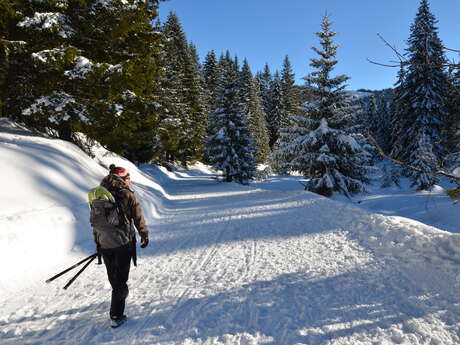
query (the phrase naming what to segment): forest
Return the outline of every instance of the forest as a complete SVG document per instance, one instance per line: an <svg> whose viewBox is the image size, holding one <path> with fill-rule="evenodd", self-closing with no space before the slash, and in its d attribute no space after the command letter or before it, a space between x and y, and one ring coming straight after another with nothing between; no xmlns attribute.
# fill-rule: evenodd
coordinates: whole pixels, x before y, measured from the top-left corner
<svg viewBox="0 0 460 345"><path fill-rule="evenodd" d="M305 189L327 196L340 192L347 196L363 192L382 158L378 150L414 169L395 164L383 172L383 187L397 183L401 176L409 177L416 190L429 190L438 182L436 171L451 171L460 164L460 66L448 62L428 0L421 0L417 13L410 26L410 35L399 66L398 79L392 89L346 91L347 75L334 75L334 68L339 62L336 56L338 47L334 41L335 31L328 16L323 17L313 49L317 56L306 67L305 85L296 85L287 51L281 71L272 71L267 63L262 71L251 71L248 59L232 55L231 48L223 52L209 51L203 58L198 55L196 46L189 41L177 15L171 12L164 22L160 22L158 12L161 1L129 0L52 0L48 1L8 0L0 3L0 117L6 117L53 137L73 142L90 155L93 140L134 162L175 163L185 166L195 161L201 161L222 172L224 180L246 184L263 175L258 167L265 166L265 172L281 174L301 173L306 179Z"/></svg>

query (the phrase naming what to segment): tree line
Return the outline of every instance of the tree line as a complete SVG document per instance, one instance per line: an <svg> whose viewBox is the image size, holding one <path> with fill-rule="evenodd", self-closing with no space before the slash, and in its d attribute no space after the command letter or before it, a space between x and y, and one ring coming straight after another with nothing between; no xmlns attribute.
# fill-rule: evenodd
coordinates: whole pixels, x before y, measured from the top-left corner
<svg viewBox="0 0 460 345"><path fill-rule="evenodd" d="M411 30L407 51L408 63L401 66L395 89L368 92L358 98L345 90L347 75L333 76L337 46L333 41L335 35L328 17L324 17L318 35L320 46L312 49L319 56L311 59L312 72L306 76L304 86L295 85L295 77L287 55L280 71L271 72L268 63L263 70L253 73L247 60L241 61L229 52L208 52L202 62L194 44L188 40L177 16L171 12L163 24L158 19L159 0L55 0L45 1L9 0L0 4L0 116L6 116L53 136L74 142L89 152L89 148L78 132L135 162L180 162L184 165L195 160L205 161L223 172L225 180L247 183L254 177L257 164L267 164L278 173L300 172L307 178L306 189L325 195L339 192L348 195L364 191L372 173L377 151L369 141L368 133L372 132L385 152L427 173L405 171L394 168L386 173L386 180L396 181L401 174L409 176L417 189L430 189L436 182L432 171L442 163L456 164L459 146L458 115L460 76L457 68L446 69L446 59L427 0L422 0Z"/></svg>

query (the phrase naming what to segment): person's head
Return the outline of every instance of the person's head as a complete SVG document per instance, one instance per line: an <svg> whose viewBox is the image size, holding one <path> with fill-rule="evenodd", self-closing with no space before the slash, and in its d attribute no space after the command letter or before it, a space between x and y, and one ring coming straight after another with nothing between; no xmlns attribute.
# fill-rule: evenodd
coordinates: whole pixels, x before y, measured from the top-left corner
<svg viewBox="0 0 460 345"><path fill-rule="evenodd" d="M130 177L128 170L122 167L118 167L113 164L111 164L109 168L110 170L110 174L113 174L118 176L123 179L123 181L127 184L129 184L131 182Z"/></svg>

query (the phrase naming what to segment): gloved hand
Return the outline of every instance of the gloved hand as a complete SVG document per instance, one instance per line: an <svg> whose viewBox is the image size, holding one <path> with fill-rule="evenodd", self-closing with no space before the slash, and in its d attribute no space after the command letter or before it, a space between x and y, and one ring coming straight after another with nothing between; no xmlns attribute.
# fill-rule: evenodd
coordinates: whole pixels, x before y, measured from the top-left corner
<svg viewBox="0 0 460 345"><path fill-rule="evenodd" d="M149 239L146 237L141 237L141 246L139 247L144 248L146 248L149 242Z"/></svg>

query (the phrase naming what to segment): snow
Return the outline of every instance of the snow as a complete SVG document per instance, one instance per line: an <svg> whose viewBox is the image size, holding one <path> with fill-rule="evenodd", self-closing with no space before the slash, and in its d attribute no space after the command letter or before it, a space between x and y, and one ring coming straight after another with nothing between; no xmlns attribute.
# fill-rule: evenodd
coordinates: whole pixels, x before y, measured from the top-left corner
<svg viewBox="0 0 460 345"><path fill-rule="evenodd" d="M90 60L83 56L79 56L75 58L75 65L73 70L65 71L64 74L65 75L69 77L69 79L73 79L84 78L87 73L92 72L93 68L93 64Z"/></svg>
<svg viewBox="0 0 460 345"><path fill-rule="evenodd" d="M441 185L430 194L411 191L407 188L372 189L370 194L352 202L339 196L329 199L302 190L298 177L270 176L267 180L246 186L215 180L213 171L201 164L171 171L152 165L138 166L95 145L92 160L72 144L35 134L5 119L0 119L0 148L2 191L0 202L0 259L2 263L0 286L0 344L32 344L61 345L81 344L242 345L274 344L279 345L346 345L433 344L452 345L460 343L460 239L458 234L444 231L456 230L458 210L442 193ZM46 279L94 252L86 202L86 191L98 184L110 163L126 167L129 171L151 232L149 248L138 250L138 268L132 268L129 282L131 291L127 303L128 322L119 329L110 329L108 321L110 290L104 267L92 264L67 291L61 288L73 274L66 275L49 284L43 283Z"/></svg>
<svg viewBox="0 0 460 345"><path fill-rule="evenodd" d="M123 69L121 64L113 65L105 63L101 64L102 63L93 63L87 58L83 56L77 56L74 61L75 64L73 69L63 72L69 79L81 79L85 78L87 74L93 72L94 69L104 67L107 74L111 74L116 73L122 73Z"/></svg>
<svg viewBox="0 0 460 345"><path fill-rule="evenodd" d="M140 0L99 0L92 6L95 7L101 7L107 10L111 11L115 11L117 7L121 7L122 9L129 10L135 10L144 3Z"/></svg>
<svg viewBox="0 0 460 345"><path fill-rule="evenodd" d="M65 56L65 50L61 48L53 48L55 49L47 50L43 50L36 53L32 53L32 57L35 59L40 61L44 63L53 62L58 61L56 60Z"/></svg>
<svg viewBox="0 0 460 345"><path fill-rule="evenodd" d="M87 117L85 106L79 103L70 95L64 92L53 91L52 95L39 97L27 108L22 111L22 114L28 116L35 114L35 113L46 112L50 113L49 120L53 123L58 124L62 121L66 121L70 119L71 115L68 113L76 113L82 122L88 123L90 121ZM70 112L67 107L71 108Z"/></svg>
<svg viewBox="0 0 460 345"><path fill-rule="evenodd" d="M41 31L51 31L56 29L60 29L58 33L61 37L66 38L70 37L75 33L69 26L65 24L66 20L66 17L60 13L56 12L42 12L44 13L35 12L33 17L26 17L16 25L19 27L26 28L30 28Z"/></svg>

